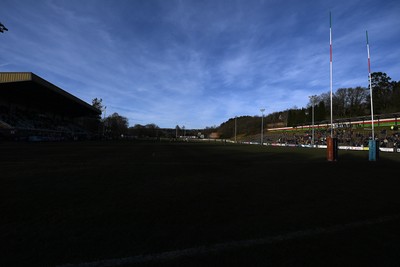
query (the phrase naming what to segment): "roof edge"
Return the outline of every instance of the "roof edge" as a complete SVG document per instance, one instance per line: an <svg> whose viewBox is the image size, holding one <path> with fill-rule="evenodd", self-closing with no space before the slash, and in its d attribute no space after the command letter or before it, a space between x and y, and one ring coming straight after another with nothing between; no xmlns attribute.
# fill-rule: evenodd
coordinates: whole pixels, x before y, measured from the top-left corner
<svg viewBox="0 0 400 267"><path fill-rule="evenodd" d="M31 81L34 74L31 72L0 72L0 83L18 82L27 81Z"/></svg>
<svg viewBox="0 0 400 267"><path fill-rule="evenodd" d="M0 72L0 83L24 82L30 81L41 85L52 91L65 97L91 110L97 114L101 114L101 111L86 102L71 94L57 86L37 75L31 72Z"/></svg>

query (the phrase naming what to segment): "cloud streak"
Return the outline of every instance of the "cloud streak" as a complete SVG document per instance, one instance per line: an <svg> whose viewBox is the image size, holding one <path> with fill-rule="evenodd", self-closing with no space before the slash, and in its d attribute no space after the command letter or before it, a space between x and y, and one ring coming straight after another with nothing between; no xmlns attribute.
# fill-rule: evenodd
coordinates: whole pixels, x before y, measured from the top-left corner
<svg viewBox="0 0 400 267"><path fill-rule="evenodd" d="M250 115L260 115L260 108L266 108L265 114L290 108L306 106L311 95L329 92L329 11L333 12L333 51L334 89L367 85L365 30L370 32L371 61L372 70L385 72L395 80L400 80L398 59L400 54L398 44L400 36L399 3L395 1L382 2L377 0L357 1L338 1L331 3L316 1L259 1L255 0L217 1L157 1L122 1L113 2L102 0L81 2L76 0L64 1L41 0L33 2L26 0L19 1L5 0L0 13L1 20L10 30L1 36L0 49L9 52L0 54L0 71L31 71L89 103L95 97L103 99L108 115L115 112L128 118L130 125L154 123L162 127L174 127L178 124L187 128L202 128L219 124L235 116Z"/></svg>

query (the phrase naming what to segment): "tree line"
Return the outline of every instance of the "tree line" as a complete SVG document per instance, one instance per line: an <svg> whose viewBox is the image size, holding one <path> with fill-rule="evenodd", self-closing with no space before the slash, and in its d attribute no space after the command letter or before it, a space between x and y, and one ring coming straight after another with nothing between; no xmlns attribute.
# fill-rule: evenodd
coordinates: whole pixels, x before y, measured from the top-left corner
<svg viewBox="0 0 400 267"><path fill-rule="evenodd" d="M309 98L309 102L306 107L299 108L295 107L282 111L274 112L263 117L265 128L283 127L288 126L292 127L311 124L313 112L314 114L314 122L318 123L330 121L331 107L330 92L320 94ZM360 117L371 115L371 98L369 84L368 87L343 88L339 88L336 92L332 92L332 115L333 119ZM400 111L400 82L392 80L386 73L380 72L373 72L371 76L372 97L374 114L386 114L395 113ZM241 117L231 118L220 125L217 130L222 138L230 138L234 137L236 127L236 134L241 135L252 135L260 133L261 116L239 116Z"/></svg>
<svg viewBox="0 0 400 267"><path fill-rule="evenodd" d="M106 117L96 116L96 123L91 127L97 131L99 137L110 139L116 139L126 136L133 136L141 138L146 137L155 137L159 138L164 137L172 138L182 136L194 136L199 135L200 130L192 129L185 129L178 126L170 129L160 129L156 124L152 123L144 125L137 124L130 127L127 118L117 113L114 113ZM274 112L263 117L265 129L270 128L311 124L313 113L315 123L319 123L330 120L331 107L330 92L320 94L309 98L309 102L306 107L299 108L295 107L282 111ZM332 92L332 113L333 119L347 118L367 116L371 114L371 100L369 84L368 87L343 88L339 88L336 92ZM386 73L380 72L375 72L371 74L371 86L372 90L374 114L384 114L400 112L400 81L393 81ZM261 116L238 116L240 117L231 118L217 127L207 127L200 132L207 136L213 132L217 132L221 138L233 138L235 134L245 136L259 134L261 129L260 126ZM92 100L92 106L105 113L106 108L103 103L101 98L96 98Z"/></svg>
<svg viewBox="0 0 400 267"><path fill-rule="evenodd" d="M127 118L115 112L108 116L104 116L103 119L100 114L96 118L96 124L92 128L97 134L98 138L107 139L136 138L173 138L189 136L199 136L200 131L196 129L187 129L183 126L181 127L177 125L175 128L167 129L162 129L157 125L153 123L147 124L146 125L136 124L133 126L129 126L129 122ZM101 98L96 98L92 100L92 106L101 111L105 114L106 107L103 103Z"/></svg>

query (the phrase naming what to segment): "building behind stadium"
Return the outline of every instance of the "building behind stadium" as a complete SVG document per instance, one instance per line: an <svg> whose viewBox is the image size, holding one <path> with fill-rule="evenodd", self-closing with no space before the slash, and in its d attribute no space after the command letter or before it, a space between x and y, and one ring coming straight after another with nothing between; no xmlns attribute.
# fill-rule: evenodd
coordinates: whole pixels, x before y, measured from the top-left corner
<svg viewBox="0 0 400 267"><path fill-rule="evenodd" d="M31 72L0 72L0 140L52 141L67 140L80 140L97 138L99 135L101 111L82 100Z"/></svg>

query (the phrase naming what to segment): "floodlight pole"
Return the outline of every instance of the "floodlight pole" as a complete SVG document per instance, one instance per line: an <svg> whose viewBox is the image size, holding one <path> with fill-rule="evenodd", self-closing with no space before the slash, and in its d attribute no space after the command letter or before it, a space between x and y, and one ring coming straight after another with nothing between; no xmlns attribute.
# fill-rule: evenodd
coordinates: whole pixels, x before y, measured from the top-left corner
<svg viewBox="0 0 400 267"><path fill-rule="evenodd" d="M315 134L314 129L314 101L316 96L314 94L313 96L309 96L310 100L311 100L312 108L312 140L311 144L312 142L312 147L314 147Z"/></svg>
<svg viewBox="0 0 400 267"><path fill-rule="evenodd" d="M235 143L237 143L237 116L235 116Z"/></svg>
<svg viewBox="0 0 400 267"><path fill-rule="evenodd" d="M266 110L263 108L261 109L260 110L262 114L261 127L261 145L263 145L263 112Z"/></svg>

